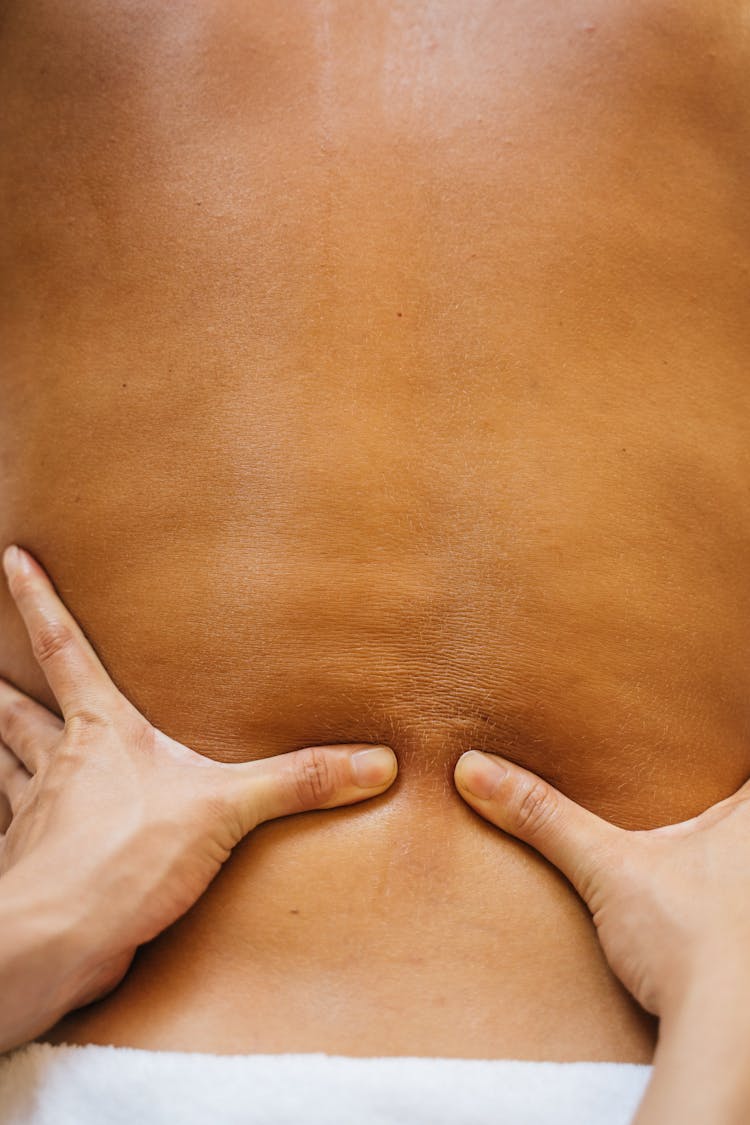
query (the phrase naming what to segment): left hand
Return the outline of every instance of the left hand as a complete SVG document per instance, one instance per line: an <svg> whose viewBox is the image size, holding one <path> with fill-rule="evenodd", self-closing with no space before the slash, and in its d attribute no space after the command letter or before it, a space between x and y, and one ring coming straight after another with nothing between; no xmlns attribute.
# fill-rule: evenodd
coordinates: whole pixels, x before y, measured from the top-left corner
<svg viewBox="0 0 750 1125"><path fill-rule="evenodd" d="M66 953L49 982L47 1005L67 1011L109 992L123 977L138 945L154 937L193 905L241 839L263 821L309 810L352 804L381 794L395 779L398 764L390 748L353 745L308 748L238 765L211 761L152 726L115 687L77 623L63 605L44 571L27 553L11 547L3 558L11 592L26 626L35 655L61 708L62 719L0 679L0 794L9 802L12 818L0 842L0 910L12 900L14 917L27 914L37 937L43 918L67 940ZM10 963L0 935L0 989L7 1015L5 968ZM53 1022L53 1012L39 1013L36 1020ZM21 1005L30 1003L30 990L19 999Z"/></svg>

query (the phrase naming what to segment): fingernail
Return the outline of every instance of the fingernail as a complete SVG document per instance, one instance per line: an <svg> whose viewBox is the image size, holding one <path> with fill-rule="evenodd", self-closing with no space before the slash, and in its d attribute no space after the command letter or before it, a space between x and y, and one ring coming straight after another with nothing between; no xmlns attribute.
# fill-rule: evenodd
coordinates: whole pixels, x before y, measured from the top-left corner
<svg viewBox="0 0 750 1125"><path fill-rule="evenodd" d="M482 800L487 800L493 797L503 779L508 772L506 766L493 755L478 751L472 750L463 754L459 760L457 770L460 775L461 786L469 793Z"/></svg>
<svg viewBox="0 0 750 1125"><path fill-rule="evenodd" d="M372 788L381 786L390 780L395 774L397 766L395 755L391 749L384 747L377 747L361 750L352 755L351 761L353 774L357 785L361 788Z"/></svg>
<svg viewBox="0 0 750 1125"><path fill-rule="evenodd" d="M9 578L11 570L19 566L22 560L22 552L14 544L5 549L3 553L2 559L3 569Z"/></svg>

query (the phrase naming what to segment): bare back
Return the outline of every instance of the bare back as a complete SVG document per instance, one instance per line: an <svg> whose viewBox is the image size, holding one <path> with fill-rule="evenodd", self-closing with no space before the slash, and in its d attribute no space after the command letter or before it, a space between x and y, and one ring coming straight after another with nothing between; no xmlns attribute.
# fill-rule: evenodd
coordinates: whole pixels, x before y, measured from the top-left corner
<svg viewBox="0 0 750 1125"><path fill-rule="evenodd" d="M0 372L0 539L29 546L47 567L122 690L162 729L208 755L234 761L333 741L387 741L401 759L396 791L366 807L296 818L259 829L187 917L144 952L121 989L59 1031L67 1039L178 1049L645 1060L653 1029L605 970L587 914L567 884L541 860L477 820L451 790L458 753L474 745L514 758L611 820L636 828L684 818L730 792L750 774L750 382L747 18L741 3L494 2L214 4L76 3L7 4L2 27L2 352ZM50 703L4 591L0 599L0 672Z"/></svg>

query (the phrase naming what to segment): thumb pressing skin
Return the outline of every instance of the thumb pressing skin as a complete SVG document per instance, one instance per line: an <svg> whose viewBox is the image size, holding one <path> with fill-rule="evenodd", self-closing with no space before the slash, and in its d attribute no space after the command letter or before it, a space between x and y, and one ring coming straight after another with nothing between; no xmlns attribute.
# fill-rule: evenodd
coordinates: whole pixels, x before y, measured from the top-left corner
<svg viewBox="0 0 750 1125"><path fill-rule="evenodd" d="M459 793L473 809L492 824L534 848L562 872L586 901L603 853L621 834L621 830L581 807L534 774L496 755L472 750L462 755L456 766L455 780Z"/></svg>
<svg viewBox="0 0 750 1125"><path fill-rule="evenodd" d="M246 826L246 831L265 821L316 809L327 809L359 802L378 795L390 787L396 776L398 767L396 757L390 748L359 744L311 747L233 767L236 800Z"/></svg>

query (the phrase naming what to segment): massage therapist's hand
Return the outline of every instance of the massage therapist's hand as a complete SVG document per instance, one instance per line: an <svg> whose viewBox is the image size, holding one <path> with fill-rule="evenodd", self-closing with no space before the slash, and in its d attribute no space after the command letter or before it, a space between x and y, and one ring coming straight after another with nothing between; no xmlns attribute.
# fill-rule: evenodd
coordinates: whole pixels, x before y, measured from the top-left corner
<svg viewBox="0 0 750 1125"><path fill-rule="evenodd" d="M570 800L535 775L495 755L471 751L459 758L454 779L461 796L485 819L539 851L569 879L591 911L601 945L613 971L644 1008L662 1018L653 1078L636 1120L639 1125L746 1125L750 1120L750 886L750 781L732 796L689 821L649 831L627 831L610 824Z"/></svg>
<svg viewBox="0 0 750 1125"><path fill-rule="evenodd" d="M74 619L64 607L42 568L26 553L10 547L3 559L10 590L23 619L36 657L59 704L63 720L0 679L0 807L4 795L13 815L0 842L0 1051L41 1033L67 1011L106 993L122 979L139 944L150 940L193 905L241 839L261 822L299 812L355 803L382 793L394 780L398 766L391 750L360 745L311 748L245 764L218 764L157 731L116 689Z"/></svg>

